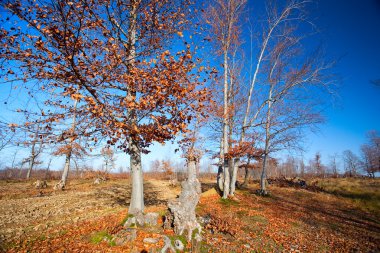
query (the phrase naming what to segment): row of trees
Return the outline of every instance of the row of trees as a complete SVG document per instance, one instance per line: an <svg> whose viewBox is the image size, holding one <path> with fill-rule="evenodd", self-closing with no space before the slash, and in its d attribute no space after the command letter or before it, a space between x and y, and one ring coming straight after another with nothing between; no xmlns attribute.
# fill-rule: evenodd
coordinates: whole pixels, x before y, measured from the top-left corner
<svg viewBox="0 0 380 253"><path fill-rule="evenodd" d="M380 137L377 131L370 131L367 135L369 141L361 146L359 156L350 150L345 150L340 154L336 153L326 158L328 159L322 159L322 156L320 152L316 153L313 159L311 159L306 163L301 159L291 156L286 157L286 159L282 161L277 160L271 163L268 169L268 177L293 177L297 176L302 177L349 177L366 176L374 178L376 173L380 171ZM255 173L257 178L257 169Z"/></svg>

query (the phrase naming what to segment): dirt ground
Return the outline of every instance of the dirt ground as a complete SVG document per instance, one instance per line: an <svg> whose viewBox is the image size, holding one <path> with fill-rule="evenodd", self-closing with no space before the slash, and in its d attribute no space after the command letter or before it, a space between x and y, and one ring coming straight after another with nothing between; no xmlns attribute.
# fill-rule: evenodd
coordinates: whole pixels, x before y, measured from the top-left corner
<svg viewBox="0 0 380 253"><path fill-rule="evenodd" d="M117 213L127 208L129 204L130 194L130 182L127 180L114 180L105 182L99 185L92 185L93 180L74 180L69 183L66 191L55 191L51 188L56 182L52 181L48 183L48 188L39 190L35 189L32 181L28 182L8 182L4 181L0 182L0 242L4 242L21 237L29 237L34 234L38 234L52 227L56 227L72 223L77 223L84 220L94 220L113 213ZM179 192L179 187L175 188L169 186L169 182L165 181L149 180L144 183L145 197L145 202L147 206L165 205L168 199L175 198Z"/></svg>

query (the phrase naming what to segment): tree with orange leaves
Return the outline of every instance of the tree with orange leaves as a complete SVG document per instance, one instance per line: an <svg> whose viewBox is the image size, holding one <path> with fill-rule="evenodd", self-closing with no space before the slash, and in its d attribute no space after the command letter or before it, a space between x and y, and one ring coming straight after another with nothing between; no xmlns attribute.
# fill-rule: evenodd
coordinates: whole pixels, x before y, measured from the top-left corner
<svg viewBox="0 0 380 253"><path fill-rule="evenodd" d="M106 138L109 145L115 145L130 155L130 166L132 174L132 194L129 213L143 212L144 208L141 157L141 152L148 152L149 145L154 141L163 142L174 137L179 131L184 131L196 111L202 110L203 106L202 102L207 99L207 91L201 87L204 81L198 81L198 75L189 44L175 52L168 50L171 41L180 36L188 23L187 19L188 1L160 0L100 1L96 0L74 1L58 0L46 3L15 1L2 1L1 6L6 10L4 20L7 24L1 29L0 58L3 62L1 69L9 82L21 80L24 87L34 82L41 84L40 89L46 89L54 94L54 104L59 108L71 99L78 101L78 105L86 109L85 115L91 122L92 128L99 131ZM44 122L49 125L60 119L49 117Z"/></svg>

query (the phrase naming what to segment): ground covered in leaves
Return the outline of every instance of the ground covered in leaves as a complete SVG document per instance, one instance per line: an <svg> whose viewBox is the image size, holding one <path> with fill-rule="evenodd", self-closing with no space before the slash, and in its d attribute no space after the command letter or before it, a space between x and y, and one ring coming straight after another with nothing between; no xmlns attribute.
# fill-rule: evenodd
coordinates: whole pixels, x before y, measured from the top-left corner
<svg viewBox="0 0 380 253"><path fill-rule="evenodd" d="M356 188L350 185L356 185L357 181L345 182L346 187L336 181L319 183L325 191L317 192L289 187L270 186L271 196L261 197L254 194L258 184L250 184L248 188L239 190L233 199L222 200L214 191L208 191L201 199L196 211L204 222L203 243L197 246L197 250L203 252L380 252L380 219L378 210L371 203L378 193L380 181L363 181L369 185L361 187L368 192L373 191L370 199L358 200L358 196L352 193ZM73 181L67 191L55 192L49 188L41 192L34 189L31 183L19 182L0 182L0 229L2 250L9 252L158 252L164 245L163 234L176 239L172 231L163 231L161 218L157 226L138 228L134 239L119 246L111 239L123 229L122 223L126 220L130 189L126 180L114 180L95 186L89 181ZM176 196L179 192L179 187L170 187L167 181L149 180L145 183L147 212L158 212L162 217L165 213L165 205L167 200ZM209 190L214 184L210 181L202 184L203 191ZM156 243L144 243L144 238L158 238ZM188 252L195 248L191 242L185 242ZM330 185L340 186L339 191L330 189ZM345 195L345 187L349 193Z"/></svg>

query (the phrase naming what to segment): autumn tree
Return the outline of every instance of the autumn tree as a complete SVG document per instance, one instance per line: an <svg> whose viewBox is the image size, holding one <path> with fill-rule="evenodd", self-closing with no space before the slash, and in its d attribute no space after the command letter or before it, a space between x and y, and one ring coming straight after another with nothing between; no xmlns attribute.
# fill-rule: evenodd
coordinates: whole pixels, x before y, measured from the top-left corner
<svg viewBox="0 0 380 253"><path fill-rule="evenodd" d="M53 102L58 108L71 99L79 100L77 104L86 108L84 117L88 117L93 129L98 129L110 145L115 145L130 155L130 165L132 177L132 194L129 213L144 211L141 153L148 152L149 145L154 141L163 142L174 137L177 133L185 129L194 112L202 109L202 102L207 98L207 92L199 87L203 82L198 81L197 74L190 46L180 48L176 53L168 50L171 40L183 37L183 30L187 24L186 13L189 8L187 1L163 0L142 1L134 0L122 2L118 1L56 1L43 3L16 1L4 1L0 3L6 12L3 21L7 24L1 28L0 57L5 62L1 66L1 72L5 74L9 82L19 80L26 86L32 82L43 83L43 88L48 89L55 94ZM52 124L58 119L49 117L45 120L45 124Z"/></svg>

